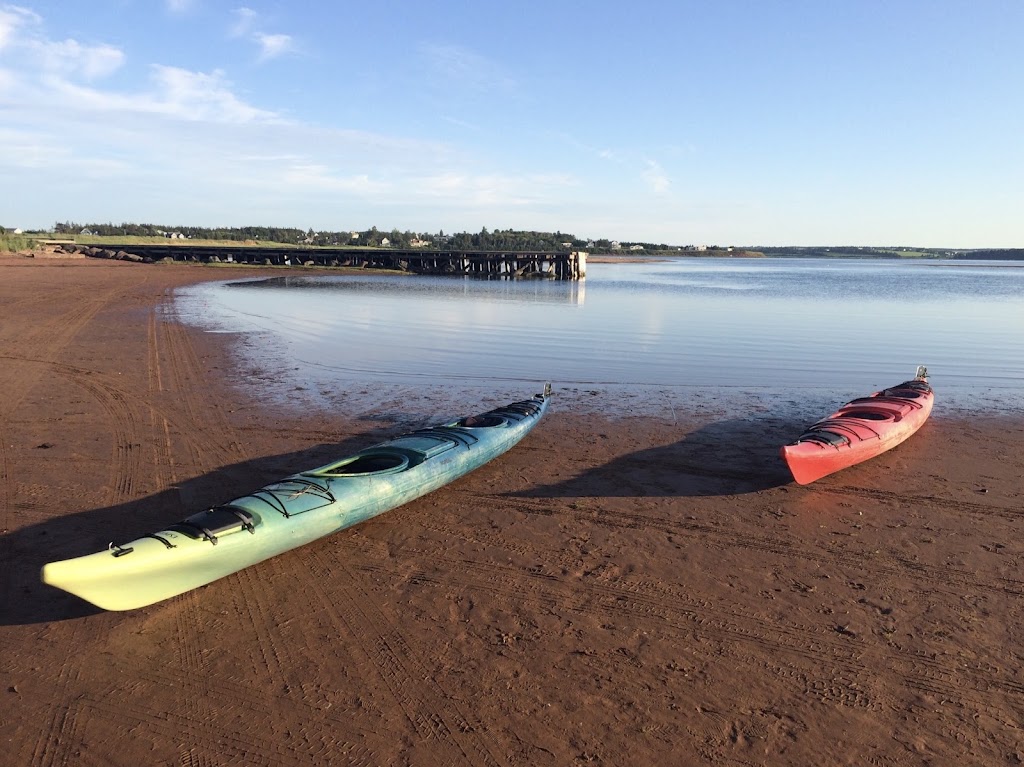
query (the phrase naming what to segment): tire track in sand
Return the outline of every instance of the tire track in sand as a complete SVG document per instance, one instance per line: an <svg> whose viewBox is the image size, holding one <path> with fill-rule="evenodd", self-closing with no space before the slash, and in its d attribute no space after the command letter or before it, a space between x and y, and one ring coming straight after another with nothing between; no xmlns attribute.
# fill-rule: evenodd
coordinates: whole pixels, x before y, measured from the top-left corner
<svg viewBox="0 0 1024 767"><path fill-rule="evenodd" d="M203 390L201 371L195 366L176 364L181 355L179 348L161 349L159 329L155 318L145 326L148 389L150 395L144 402L132 399L113 376L53 361L53 355L22 360L23 366L33 368L37 378L44 374L58 375L84 391L99 406L112 433L110 476L105 503L112 507L136 497L147 478L158 491L166 487L164 477L176 479L171 432L185 448L185 465L192 475L201 474L237 458L237 450L230 454L214 441L212 450L202 443L213 434L206 426L212 421L204 416L201 401L193 401L194 393ZM179 640L176 645L178 662L188 676L197 679L203 694L180 699L179 709L186 722L201 723L212 711L210 700L215 697L216 686L206 681L204 656L200 649L196 594L192 593L178 598L176 606ZM53 713L47 732L43 735L36 765L56 763L50 756L67 748L66 709L58 708ZM167 391L165 372L168 356L177 391L168 394L185 398L188 407L182 409L174 399L158 404L161 394ZM153 450L153 467L146 467L147 458L140 449L143 431L149 431L150 444L164 445L162 450ZM62 666L62 678L58 683L62 698L69 687L70 674L79 675L74 663ZM101 301L74 315L81 327L101 308ZM218 740L205 738L201 727L197 732L201 746L215 754ZM187 344L187 337L182 333L171 337ZM23 351L30 356L33 349L30 345ZM219 424L222 434L228 432Z"/></svg>
<svg viewBox="0 0 1024 767"><path fill-rule="evenodd" d="M154 365L154 381L167 393L174 395L174 408L179 415L178 422L189 425L192 462L191 473L202 474L248 458L243 441L229 421L220 400L206 396L207 387L204 383L208 373L195 351L189 332L175 317L172 309L173 291L165 291L160 313L163 319L155 324L154 339L161 347L160 366ZM316 680L294 680L292 668L301 667L302 659L295 657L291 650L293 646L317 646L321 637L309 636L309 642L295 644L284 640L283 635L295 630L308 631L306 624L300 620L284 629L278 625L280 612L266 605L264 578L278 579L295 577L282 563L288 560L275 559L260 564L258 568L247 568L225 579L237 583L229 587L228 595L237 616L245 616L250 624L252 640L259 647L258 656L263 660L262 675L270 674L267 683L285 689L299 690L304 699L316 694ZM202 641L201 627L197 622L199 596L195 592L176 598L185 604L178 615L182 666L191 677L201 679L205 672L203 655L192 650ZM334 726L307 730L308 737L335 748ZM214 708L221 692L219 688L194 697ZM250 655L250 661L255 662L256 655Z"/></svg>
<svg viewBox="0 0 1024 767"><path fill-rule="evenodd" d="M789 680L799 692L845 706L872 707L870 689L880 667L888 667L906 688L967 702L985 709L994 690L1014 698L1024 694L1024 685L980 663L952 670L948 664L922 653L890 647L884 653L843 636L828 625L808 626L792 622L766 624L760 617L749 615L741 606L695 598L687 588L632 577L611 583L592 577L566 577L546 572L546 568L523 568L450 557L438 551L421 551L423 558L443 566L443 573L418 571L411 576L416 582L500 594L503 599L533 600L542 608L570 609L579 613L613 617L627 610L641 620L652 620L676 630L678 642L687 643L696 630L715 646L753 645L761 649L757 662L777 677ZM508 549L529 554L538 561L570 571L579 564L565 556L563 549L512 544ZM505 547L500 535L477 533L472 537L488 546ZM619 523L634 526L634 517L652 518L629 514ZM821 669L839 670L826 678L822 676ZM790 549L774 546L772 550L790 555ZM616 512L602 510L601 515L616 516ZM785 664L773 662L773 658L790 660ZM734 532L716 531L732 537ZM374 571L373 565L362 569Z"/></svg>
<svg viewBox="0 0 1024 767"><path fill-rule="evenodd" d="M163 342L162 347L167 363L164 381L167 390L176 394L183 413L182 421L188 424L203 446L213 449L213 456L202 456L202 469L219 468L208 465L210 460L223 463L245 459L247 454L225 415L219 398L199 397L196 392L207 388L204 384L208 377L208 371L199 359L189 337L189 332L181 322L175 318L172 308L174 298L173 291L167 291L164 296L161 312L165 319L159 325Z"/></svg>
<svg viewBox="0 0 1024 767"><path fill-rule="evenodd" d="M176 485L178 479L202 476L246 458L216 400L201 396L207 390L205 369L199 365L188 333L175 318L172 310L173 289L165 289L159 305L151 310L147 325L147 374L150 391L150 418L155 452L162 452L166 460L168 479ZM200 607L203 597L200 590L193 590L168 600L165 608L173 611L177 631L176 658L182 675L192 680L195 690L180 699L184 733L195 744L182 756L190 758L203 753L216 754L220 739L203 725L215 716L222 689L210 680L203 644L203 628ZM182 445L186 454L182 457L174 445ZM182 509L183 517L199 509ZM178 464L177 457L185 459Z"/></svg>
<svg viewBox="0 0 1024 767"><path fill-rule="evenodd" d="M40 384L42 367L23 364L25 360L56 361L89 322L126 290L142 281L137 279L126 287L119 286L102 292L86 292L71 302L54 301L50 293L42 293L40 299L22 304L21 312L32 320L25 331L11 341L5 340L4 347L18 349L18 356L0 354L6 364L0 365L0 391L4 392L0 404L0 469L3 473L0 494L0 529L9 530L15 525L11 516L14 482L10 480L16 469L9 450L13 432L10 422L11 414L17 411L27 393ZM2 567L6 570L11 560L7 552L0 552L4 554ZM5 577L4 582L11 582L11 578Z"/></svg>
<svg viewBox="0 0 1024 767"><path fill-rule="evenodd" d="M666 534L682 536L724 549L745 548L821 564L839 564L856 568L863 568L864 556L861 552L803 547L789 539L767 535L757 535L690 520L636 512L625 512L608 509L594 510L561 509L555 513L548 504L531 502L522 498L501 498L503 502L526 514L552 515L557 514L570 516L583 523L605 527L638 530L657 530ZM1024 596L1024 581L1005 578L978 578L970 571L949 566L935 566L902 557L890 557L894 565L873 561L875 571L888 576L908 577L921 583L923 589L952 594L960 594L964 588L1010 595L1015 597Z"/></svg>
<svg viewBox="0 0 1024 767"><path fill-rule="evenodd" d="M360 639L353 649L365 656L366 666L374 671L419 737L433 742L431 758L447 764L485 765L492 767L507 764L485 725L474 716L461 711L456 701L448 695L417 660L416 654L399 629L382 614L371 597L359 588L358 579L340 562L332 560L329 566L317 547L306 547L307 569L311 576L309 590L316 595L322 614L328 617L342 635ZM325 591L324 583L331 583L330 594Z"/></svg>
<svg viewBox="0 0 1024 767"><path fill-rule="evenodd" d="M82 291L70 302L54 301L52 296L47 293L41 301L21 304L22 313L32 317L27 330L17 338L16 346L5 344L8 348L17 348L19 356L1 355L8 362L0 367L0 390L5 393L0 408L0 458L4 473L3 489L0 493L0 528L7 530L12 527L11 510L14 483L10 479L16 468L7 448L11 437L10 414L18 409L27 393L38 385L44 372L61 357L83 329L105 308L144 280L140 275L106 291ZM30 767L70 764L73 757L71 750L79 724L77 714L66 704L51 706L42 726L30 759ZM68 700L68 690L79 685L82 677L80 662L73 654L60 668L53 683L57 700ZM69 646L78 646L83 622L75 621L65 629ZM12 559L3 551L4 569L11 566ZM4 577L5 583L11 584L15 579ZM12 598L11 593L4 593L4 600ZM123 483L117 480L114 486L123 488ZM28 311L32 305L38 307L37 311Z"/></svg>

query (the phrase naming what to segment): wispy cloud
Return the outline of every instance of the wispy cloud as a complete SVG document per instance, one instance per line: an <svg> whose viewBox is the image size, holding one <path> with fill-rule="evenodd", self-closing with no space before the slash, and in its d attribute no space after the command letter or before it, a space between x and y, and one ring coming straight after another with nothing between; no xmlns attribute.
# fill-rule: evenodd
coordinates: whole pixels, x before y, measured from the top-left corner
<svg viewBox="0 0 1024 767"><path fill-rule="evenodd" d="M448 171L443 173L421 177L411 182L411 188L435 201L446 199L459 200L461 204L488 207L506 206L511 207L531 205L546 198L553 191L577 185L577 181L570 176L562 174L527 174L519 175L497 174L479 174Z"/></svg>
<svg viewBox="0 0 1024 767"><path fill-rule="evenodd" d="M13 53L7 70L9 78L17 78L17 73L31 71L67 78L93 80L108 76L121 67L125 60L125 54L118 48L108 44L88 45L71 38L63 40L50 40L42 33L42 18L34 12L24 8L7 5L0 8L0 52Z"/></svg>
<svg viewBox="0 0 1024 767"><path fill-rule="evenodd" d="M275 121L282 119L273 112L249 105L234 95L222 71L202 73L164 65L151 65L150 89L135 93L124 93L83 86L58 77L43 77L40 82L54 95L59 96L67 107L96 112L113 112L155 114L180 120L236 124Z"/></svg>
<svg viewBox="0 0 1024 767"><path fill-rule="evenodd" d="M269 34L257 33L254 38L261 48L260 56L261 60L271 59L289 52L293 50L294 42L291 36L284 34Z"/></svg>
<svg viewBox="0 0 1024 767"><path fill-rule="evenodd" d="M634 149L599 147L577 140L574 136L566 133L552 133L555 138L581 153L598 159L620 169L634 179L639 175L640 179L649 190L657 195L666 195L671 190L672 184L671 177L661 163L646 156L646 152ZM680 154L682 150L671 145L667 150L663 148L658 150L661 155L667 152L670 157Z"/></svg>
<svg viewBox="0 0 1024 767"><path fill-rule="evenodd" d="M71 77L80 77L86 80L93 80L108 76L121 67L125 59L124 53L116 47L104 44L91 46L84 45L72 39L56 42L34 40L27 43L25 47L28 52L36 56L41 67L47 71Z"/></svg>
<svg viewBox="0 0 1024 767"><path fill-rule="evenodd" d="M258 15L255 10L245 7L241 7L234 10L233 14L234 20L229 30L230 37L245 37L252 33L257 23Z"/></svg>
<svg viewBox="0 0 1024 767"><path fill-rule="evenodd" d="M0 166L10 171L20 169L38 170L55 169L66 171L70 170L89 175L96 174L108 178L122 174L132 168L129 163L109 157L79 156L69 147L53 137L34 131L0 130L0 146L3 150L0 154Z"/></svg>
<svg viewBox="0 0 1024 767"><path fill-rule="evenodd" d="M219 69L209 73L195 72L180 68L161 65L153 65L154 100L165 113L189 119L201 119L237 123L274 120L280 119L274 112L257 108L241 100L232 92L230 83Z"/></svg>
<svg viewBox="0 0 1024 767"><path fill-rule="evenodd" d="M0 5L0 175L16 186L23 183L48 190L45 202L16 200L7 213L23 220L41 215L125 218L191 218L198 222L240 215L307 216L327 227L341 216L361 225L384 222L398 210L402 227L461 218L465 213L497 218L511 209L533 217L549 215L567 188L580 188L580 180L569 175L500 169L494 162L447 142L290 119L269 107L246 100L225 70L198 71L183 66L130 59L113 43L92 44L48 37L44 20L30 11ZM257 41L272 56L285 49L291 40L262 34L259 15L241 8L234 18L240 39ZM480 61L451 51L443 59L449 75L480 84L504 81L492 70L488 77L476 78L466 70ZM126 69L124 78L109 76Z"/></svg>
<svg viewBox="0 0 1024 767"><path fill-rule="evenodd" d="M172 13L178 14L185 13L190 10L195 4L195 0L165 0L166 8Z"/></svg>
<svg viewBox="0 0 1024 767"><path fill-rule="evenodd" d="M233 21L229 28L228 33L230 37L245 39L257 45L259 49L259 60L264 61L295 51L295 41L291 35L279 33L268 33L264 31L261 15L257 12L247 7L241 7L234 10L233 15Z"/></svg>
<svg viewBox="0 0 1024 767"><path fill-rule="evenodd" d="M0 10L0 51L5 61L0 73L0 105L18 103L20 113L36 108L44 110L59 102L62 109L92 113L147 114L182 120L236 124L276 122L282 119L278 114L246 103L233 92L232 85L223 71L201 72L159 64L150 65L148 87L129 92L106 87L104 79L125 66L126 56L120 48L107 43L85 44L73 39L54 40L46 36L41 18L33 12L13 6L2 6Z"/></svg>
<svg viewBox="0 0 1024 767"><path fill-rule="evenodd" d="M16 38L16 32L21 28L41 24L41 16L25 8L11 5L0 6L0 52Z"/></svg>
<svg viewBox="0 0 1024 767"><path fill-rule="evenodd" d="M283 183L308 190L355 192L362 194L382 193L390 189L386 183L372 180L368 174L359 174L348 176L334 174L326 165L312 162L297 161L286 166L282 176Z"/></svg>
<svg viewBox="0 0 1024 767"><path fill-rule="evenodd" d="M476 132L480 132L482 129L480 125L449 115L439 115L439 119L444 121L461 129Z"/></svg>
<svg viewBox="0 0 1024 767"><path fill-rule="evenodd" d="M667 192L671 186L671 181L664 169L656 161L650 160L646 160L646 167L642 173L641 176L645 183L656 193L661 194Z"/></svg>
<svg viewBox="0 0 1024 767"><path fill-rule="evenodd" d="M437 86L444 88L457 88L474 92L481 92L497 90L508 91L515 89L515 81L490 60L483 56L461 46L426 43L418 47L426 62L428 71L433 77Z"/></svg>

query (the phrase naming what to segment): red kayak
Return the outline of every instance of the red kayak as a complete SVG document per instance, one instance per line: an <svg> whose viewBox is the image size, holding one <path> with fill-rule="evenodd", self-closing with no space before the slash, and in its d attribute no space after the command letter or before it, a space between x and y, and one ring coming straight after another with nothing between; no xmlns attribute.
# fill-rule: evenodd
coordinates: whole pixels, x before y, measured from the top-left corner
<svg viewBox="0 0 1024 767"><path fill-rule="evenodd" d="M834 413L810 426L797 440L781 448L781 455L798 484L808 484L829 474L872 458L902 443L922 426L931 413L934 398L925 367L918 367L915 378L871 395L851 401Z"/></svg>

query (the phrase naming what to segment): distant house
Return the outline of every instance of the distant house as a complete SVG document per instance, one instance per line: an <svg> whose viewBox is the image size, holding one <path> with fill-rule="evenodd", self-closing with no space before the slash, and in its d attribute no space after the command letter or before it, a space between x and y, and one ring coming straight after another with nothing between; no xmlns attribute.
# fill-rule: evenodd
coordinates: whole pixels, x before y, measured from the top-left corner
<svg viewBox="0 0 1024 767"><path fill-rule="evenodd" d="M563 242L559 244L561 245L561 247L567 248L571 248L573 243L569 242Z"/></svg>
<svg viewBox="0 0 1024 767"><path fill-rule="evenodd" d="M644 246L639 244L635 244L631 246L630 246L629 250L632 251L639 251L644 250Z"/></svg>
<svg viewBox="0 0 1024 767"><path fill-rule="evenodd" d="M389 247L391 243L389 239L386 237L381 239L381 246L384 247Z"/></svg>
<svg viewBox="0 0 1024 767"><path fill-rule="evenodd" d="M352 231L351 233L350 231L350 239L353 240L357 240L361 237L359 232Z"/></svg>
<svg viewBox="0 0 1024 767"><path fill-rule="evenodd" d="M410 243L410 247L417 248L426 247L432 244L428 241L417 238L414 238Z"/></svg>
<svg viewBox="0 0 1024 767"><path fill-rule="evenodd" d="M610 244L610 249L613 250L617 250L621 249L621 244L617 241L612 241Z"/></svg>
<svg viewBox="0 0 1024 767"><path fill-rule="evenodd" d="M84 228L80 231L79 235L89 236L93 236L94 234L95 233L88 228Z"/></svg>

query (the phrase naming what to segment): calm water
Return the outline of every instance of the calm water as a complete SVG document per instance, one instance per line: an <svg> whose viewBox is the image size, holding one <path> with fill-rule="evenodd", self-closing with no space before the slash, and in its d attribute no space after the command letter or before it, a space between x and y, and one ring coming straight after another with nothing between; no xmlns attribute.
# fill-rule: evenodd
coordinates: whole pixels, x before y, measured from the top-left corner
<svg viewBox="0 0 1024 767"><path fill-rule="evenodd" d="M587 280L578 283L545 281L480 281L457 278L366 275L319 277L297 276L195 286L179 293L178 314L186 321L214 330L248 334L239 349L241 370L272 372L275 382L315 393L360 388L468 386L531 393L536 383L547 380L564 389L685 393L689 390L756 390L768 397L812 389L853 396L909 378L917 364L927 364L939 395L960 408L1024 412L1024 264L929 261L773 259L741 260L679 259L643 264L588 264Z"/></svg>

